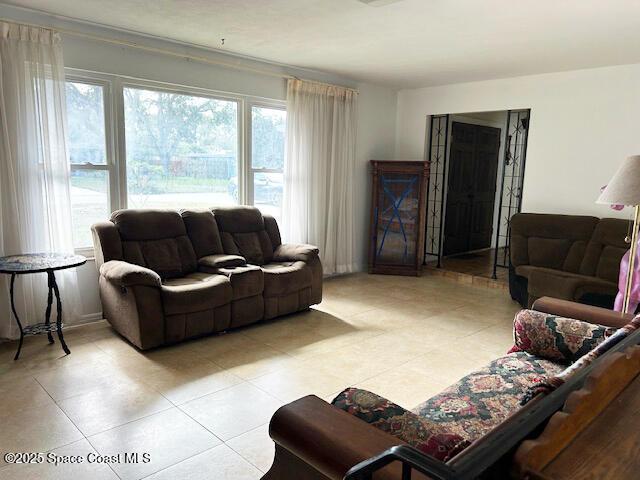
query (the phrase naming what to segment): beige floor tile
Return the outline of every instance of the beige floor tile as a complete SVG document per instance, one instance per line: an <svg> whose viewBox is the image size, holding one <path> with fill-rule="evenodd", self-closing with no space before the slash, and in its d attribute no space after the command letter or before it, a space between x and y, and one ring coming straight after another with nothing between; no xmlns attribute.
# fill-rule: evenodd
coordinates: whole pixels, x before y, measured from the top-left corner
<svg viewBox="0 0 640 480"><path fill-rule="evenodd" d="M49 395L35 379L31 377L21 378L10 378L5 380L0 376L0 400L2 410L15 412L23 408L36 407L40 407L45 408L49 406L53 406L54 402Z"/></svg>
<svg viewBox="0 0 640 480"><path fill-rule="evenodd" d="M150 456L150 463L114 463L112 467L121 479L125 480L142 478L180 462L220 444L220 440L184 413L175 408L161 412L90 437L89 441L98 452L103 455L113 455L137 452L141 455L147 452Z"/></svg>
<svg viewBox="0 0 640 480"><path fill-rule="evenodd" d="M124 384L117 386L111 386L97 389L85 394L79 395L58 402L59 406L67 415L76 426L86 437L132 421L139 419L170 408L174 406L165 397L149 388L139 385Z"/></svg>
<svg viewBox="0 0 640 480"><path fill-rule="evenodd" d="M188 369L168 369L157 371L141 377L141 381L163 395L175 405L183 404L189 401L243 382L241 378L225 371L211 362L204 360L203 362Z"/></svg>
<svg viewBox="0 0 640 480"><path fill-rule="evenodd" d="M340 294L336 294L332 296L323 298L322 303L313 308L336 316L342 318L372 310L376 307L370 303L364 303L356 296L344 296Z"/></svg>
<svg viewBox="0 0 640 480"><path fill-rule="evenodd" d="M406 409L411 409L443 390L447 385L446 383L427 377L421 369L404 365L393 369L371 378L355 386L375 393L388 399Z"/></svg>
<svg viewBox="0 0 640 480"><path fill-rule="evenodd" d="M132 384L130 378L114 368L108 363L104 363L100 361L77 366L61 367L56 369L52 369L36 375L36 379L53 399L58 401L78 395L84 394L100 388L114 388L124 384Z"/></svg>
<svg viewBox="0 0 640 480"><path fill-rule="evenodd" d="M209 358L213 360L217 357L227 353L251 348L261 344L247 336L243 333L255 327L253 325L245 328L197 339L192 342L192 348L194 352L199 354L204 357Z"/></svg>
<svg viewBox="0 0 640 480"><path fill-rule="evenodd" d="M86 440L86 438L46 453L44 463L28 464L14 464L0 469L0 480L66 480L70 479L77 480L118 480L117 476L108 465L95 463L94 458L90 454L97 455L97 453ZM82 458L82 463L65 462L62 457L72 457L78 456ZM51 460L48 460L48 454L52 454Z"/></svg>
<svg viewBox="0 0 640 480"><path fill-rule="evenodd" d="M268 433L268 423L255 429L233 438L225 443L256 467L263 472L267 472L272 465L275 451L275 445Z"/></svg>
<svg viewBox="0 0 640 480"><path fill-rule="evenodd" d="M302 366L303 367L290 368L262 376L252 380L249 382L284 402L290 402L304 396L312 394L323 397L337 390L341 390L349 386L344 379L328 373L316 371L312 371Z"/></svg>
<svg viewBox="0 0 640 480"><path fill-rule="evenodd" d="M239 349L226 352L222 354L210 355L205 356L227 372L242 378L248 380L279 370L295 365L296 361L293 357L285 353L263 344L259 344L245 349Z"/></svg>
<svg viewBox="0 0 640 480"><path fill-rule="evenodd" d="M178 480L182 479L197 480L259 480L263 474L258 469L226 445L219 445L150 476L147 480Z"/></svg>
<svg viewBox="0 0 640 480"><path fill-rule="evenodd" d="M247 383L243 383L189 402L178 407L217 436L225 441L268 422L273 414L283 403L277 399L254 386Z"/></svg>
<svg viewBox="0 0 640 480"><path fill-rule="evenodd" d="M427 376L442 384L449 385L456 382L462 377L474 371L483 367L492 360L497 358L490 353L480 349L464 351L458 350L452 351L444 347L441 347L416 358L402 367L415 369L416 373Z"/></svg>
<svg viewBox="0 0 640 480"><path fill-rule="evenodd" d="M0 411L0 452L45 452L76 441L82 438L82 434L56 405L44 407L38 406L21 409L19 413L4 410ZM1 459L0 464L5 463Z"/></svg>
<svg viewBox="0 0 640 480"><path fill-rule="evenodd" d="M508 348L514 343L512 325L493 325L474 334L474 338L478 343L487 345L488 344L499 345Z"/></svg>
<svg viewBox="0 0 640 480"><path fill-rule="evenodd" d="M304 360L301 366L311 372L321 372L341 379L351 385L361 382L378 374L402 364L424 352L423 346L410 342L399 345L393 342L398 341L395 335L385 334L364 341L357 344L341 348L328 355L320 355Z"/></svg>
<svg viewBox="0 0 640 480"><path fill-rule="evenodd" d="M5 352L4 358L0 358L0 376L7 374L16 373L23 375L36 375L45 370L67 367L75 367L99 361L107 356L91 342L78 345L68 343L73 355L67 355L63 352L57 340L54 344L49 345L45 335L29 336L24 341L31 341L24 346L18 360L14 361L15 348ZM9 345L16 346L13 342Z"/></svg>

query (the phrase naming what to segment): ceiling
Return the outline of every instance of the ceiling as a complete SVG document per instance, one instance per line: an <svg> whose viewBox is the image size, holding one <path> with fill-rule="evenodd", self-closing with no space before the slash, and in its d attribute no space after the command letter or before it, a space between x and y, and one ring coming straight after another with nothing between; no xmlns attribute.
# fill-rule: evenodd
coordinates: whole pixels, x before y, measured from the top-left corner
<svg viewBox="0 0 640 480"><path fill-rule="evenodd" d="M640 0L414 0L384 1L368 5L357 0L9 0L5 3L198 45L275 62L329 72L359 80L401 88L408 88L640 62Z"/></svg>

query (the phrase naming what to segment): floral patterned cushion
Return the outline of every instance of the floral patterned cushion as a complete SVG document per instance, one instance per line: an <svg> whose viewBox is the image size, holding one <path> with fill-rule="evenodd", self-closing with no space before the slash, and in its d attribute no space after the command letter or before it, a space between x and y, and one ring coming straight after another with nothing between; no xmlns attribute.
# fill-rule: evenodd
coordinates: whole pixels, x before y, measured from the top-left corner
<svg viewBox="0 0 640 480"><path fill-rule="evenodd" d="M514 319L514 335L515 345L511 351L525 351L531 354L566 364L571 364L593 349L616 331L614 328L593 324L573 319L560 317L532 310L521 310Z"/></svg>
<svg viewBox="0 0 640 480"><path fill-rule="evenodd" d="M535 357L525 352L516 352L497 359L482 369L465 376L461 380L412 410L416 414L447 432L463 438L470 443L483 436L515 412L521 408L520 401L529 388L560 372L564 367L560 364Z"/></svg>
<svg viewBox="0 0 640 480"><path fill-rule="evenodd" d="M422 418L382 397L368 391L354 388L348 388L339 394L333 401L333 405L398 438L413 446L419 450L439 460L446 461L467 447L469 443L461 436L448 431L446 426Z"/></svg>
<svg viewBox="0 0 640 480"><path fill-rule="evenodd" d="M562 371L564 366L554 362L538 358L525 352L516 352L497 359L484 368L464 377L458 382L412 410L408 411L384 398L365 390L350 388L339 394L333 401L334 405L395 436L427 454L443 461L450 459L476 440L491 430L520 408L520 401L529 388Z"/></svg>

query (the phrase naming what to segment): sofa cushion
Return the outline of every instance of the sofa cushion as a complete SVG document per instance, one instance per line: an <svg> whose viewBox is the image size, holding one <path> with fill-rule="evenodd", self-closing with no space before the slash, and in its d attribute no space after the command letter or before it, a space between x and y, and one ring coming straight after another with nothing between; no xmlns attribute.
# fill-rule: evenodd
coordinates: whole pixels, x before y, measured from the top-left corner
<svg viewBox="0 0 640 480"><path fill-rule="evenodd" d="M193 245L197 257L199 258L211 255L220 254L224 253L219 230L213 214L210 210L183 210L180 212L183 219L187 233Z"/></svg>
<svg viewBox="0 0 640 480"><path fill-rule="evenodd" d="M550 360L566 364L572 363L590 351L618 330L612 327L607 327L573 319L560 317L532 310L522 310L516 314L514 321L514 336L515 344L512 351L525 351L531 354Z"/></svg>
<svg viewBox="0 0 640 480"><path fill-rule="evenodd" d="M339 394L333 401L333 405L390 434L411 445L424 453L442 461L447 461L468 446L469 442L459 435L447 431L445 426L420 417L382 397L368 391L354 388L348 388Z"/></svg>
<svg viewBox="0 0 640 480"><path fill-rule="evenodd" d="M111 215L111 220L116 226L122 241L123 260L146 267L157 272L163 278L172 278L181 277L196 270L197 266L197 259L192 245L186 233L186 229L182 218L178 212L170 210L133 210L118 210Z"/></svg>
<svg viewBox="0 0 640 480"><path fill-rule="evenodd" d="M520 265L531 265L560 268L564 270L577 273L584 255L586 242L590 240L594 230L599 221L597 217L547 214L521 213L513 216L510 223L510 253L511 263L516 267Z"/></svg>
<svg viewBox="0 0 640 480"><path fill-rule="evenodd" d="M218 207L211 209L221 230L232 233L241 233L256 232L265 229L263 217L259 209L247 206L235 206L231 207Z"/></svg>
<svg viewBox="0 0 640 480"><path fill-rule="evenodd" d="M186 235L186 229L182 218L178 212L174 210L148 209L125 209L114 211L111 216L111 221L117 226L120 236L123 241L135 241L154 240L166 238L172 238Z"/></svg>
<svg viewBox="0 0 640 480"><path fill-rule="evenodd" d="M167 315L195 312L212 309L230 302L232 298L232 290L230 280L224 275L201 273L192 273L183 277L165 280L161 288L161 292L164 310Z"/></svg>
<svg viewBox="0 0 640 480"><path fill-rule="evenodd" d="M535 298L546 296L575 301L579 301L585 293L595 293L615 296L618 290L617 284L597 277L583 275L552 269L537 267L533 267L529 270L528 281L528 289L529 295Z"/></svg>
<svg viewBox="0 0 640 480"><path fill-rule="evenodd" d="M296 261L292 262L273 262L261 266L264 276L264 296L280 296L296 292L311 286L312 274L311 270L303 261Z"/></svg>
<svg viewBox="0 0 640 480"><path fill-rule="evenodd" d="M620 260L629 247L624 241L629 229L629 221L621 219L608 218L604 218L599 221L587 246L584 258L580 266L579 273L583 275L594 276L613 282L617 282L619 269Z"/></svg>
<svg viewBox="0 0 640 480"><path fill-rule="evenodd" d="M257 265L261 265L265 263L265 257L258 232L251 232L247 233L237 233L233 234L234 241L241 255L246 258L248 262Z"/></svg>
<svg viewBox="0 0 640 480"><path fill-rule="evenodd" d="M484 368L472 373L412 410L416 415L433 422L450 433L472 442L486 434L510 416L520 408L520 401L531 386L541 383L563 370L564 366L554 362L537 358L525 352L515 352L497 359Z"/></svg>
<svg viewBox="0 0 640 480"><path fill-rule="evenodd" d="M266 229L264 219L259 209L254 207L241 206L237 207L219 207L211 209L222 234L222 243L225 253L241 255L249 262L256 265L261 265L271 262L273 258L274 245L270 235L274 236L274 240L279 241L279 235L275 234L274 226L270 220L269 224L270 234ZM277 232L277 224L275 228Z"/></svg>
<svg viewBox="0 0 640 480"><path fill-rule="evenodd" d="M264 276L261 268L253 265L216 269L218 273L227 277L231 283L233 291L233 300L236 300L262 294L264 287Z"/></svg>

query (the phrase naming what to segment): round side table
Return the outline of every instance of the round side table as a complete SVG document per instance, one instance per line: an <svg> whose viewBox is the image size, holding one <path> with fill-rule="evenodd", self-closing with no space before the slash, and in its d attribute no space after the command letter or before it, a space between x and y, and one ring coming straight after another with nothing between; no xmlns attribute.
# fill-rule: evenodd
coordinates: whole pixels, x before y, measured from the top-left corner
<svg viewBox="0 0 640 480"><path fill-rule="evenodd" d="M58 253L35 253L0 257L0 273L10 274L10 299L13 315L20 331L19 345L14 360L18 360L25 335L34 335L47 333L49 343L54 343L52 331L57 331L57 335L63 350L67 354L71 353L64 340L62 330L62 303L54 271L77 267L84 264L87 260L84 256ZM48 285L48 300L44 322L24 327L21 323L14 304L14 286L16 275L33 274L34 273L47 273ZM51 325L50 320L54 293L56 297L57 319L55 324Z"/></svg>

